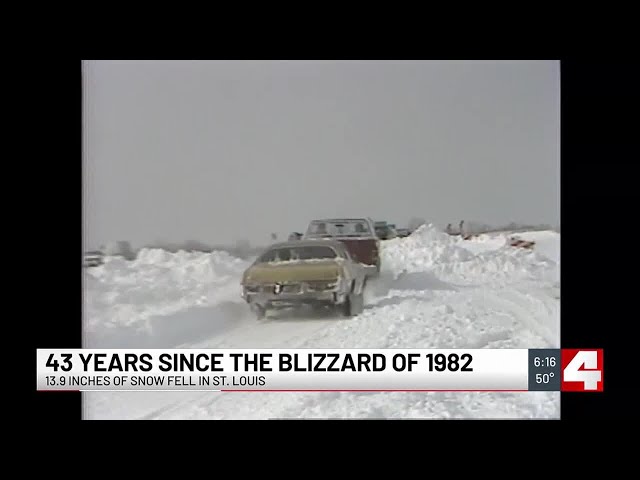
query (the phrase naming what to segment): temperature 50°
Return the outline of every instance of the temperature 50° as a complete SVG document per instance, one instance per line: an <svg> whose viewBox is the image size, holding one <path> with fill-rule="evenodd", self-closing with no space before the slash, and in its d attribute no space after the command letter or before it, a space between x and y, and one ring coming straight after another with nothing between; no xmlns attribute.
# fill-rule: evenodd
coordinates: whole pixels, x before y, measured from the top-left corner
<svg viewBox="0 0 640 480"><path fill-rule="evenodd" d="M551 373L537 373L536 376L536 383L539 384L547 384L551 381L549 380L554 377L554 372L549 372Z"/></svg>

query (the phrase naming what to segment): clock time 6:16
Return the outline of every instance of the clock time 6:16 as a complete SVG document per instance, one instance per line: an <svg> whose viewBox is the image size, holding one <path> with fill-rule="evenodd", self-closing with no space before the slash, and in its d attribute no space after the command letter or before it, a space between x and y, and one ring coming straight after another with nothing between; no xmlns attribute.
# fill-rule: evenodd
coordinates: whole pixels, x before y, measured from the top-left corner
<svg viewBox="0 0 640 480"><path fill-rule="evenodd" d="M537 367L555 367L556 365L556 358L554 357L534 357L534 366Z"/></svg>

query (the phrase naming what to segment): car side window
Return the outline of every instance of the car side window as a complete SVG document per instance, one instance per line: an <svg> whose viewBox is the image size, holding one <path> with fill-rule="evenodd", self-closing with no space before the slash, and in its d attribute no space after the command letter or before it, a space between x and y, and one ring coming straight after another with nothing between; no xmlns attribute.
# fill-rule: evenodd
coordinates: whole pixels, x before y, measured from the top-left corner
<svg viewBox="0 0 640 480"><path fill-rule="evenodd" d="M293 252L288 249L278 249L277 254L276 261L287 261L292 260L292 253Z"/></svg>
<svg viewBox="0 0 640 480"><path fill-rule="evenodd" d="M275 258L275 253L272 249L271 251L266 252L260 257L259 258L256 263L265 263L272 262Z"/></svg>

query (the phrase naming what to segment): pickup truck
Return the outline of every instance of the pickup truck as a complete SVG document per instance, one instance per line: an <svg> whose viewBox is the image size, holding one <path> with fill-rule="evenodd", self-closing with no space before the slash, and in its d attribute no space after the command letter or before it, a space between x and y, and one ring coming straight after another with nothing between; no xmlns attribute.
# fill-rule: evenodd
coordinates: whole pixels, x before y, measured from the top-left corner
<svg viewBox="0 0 640 480"><path fill-rule="evenodd" d="M344 244L352 258L357 262L363 265L367 276L378 276L381 267L380 254L380 241L376 235L373 221L369 218L343 218L319 219L311 221L303 237L304 240L327 239L337 240Z"/></svg>

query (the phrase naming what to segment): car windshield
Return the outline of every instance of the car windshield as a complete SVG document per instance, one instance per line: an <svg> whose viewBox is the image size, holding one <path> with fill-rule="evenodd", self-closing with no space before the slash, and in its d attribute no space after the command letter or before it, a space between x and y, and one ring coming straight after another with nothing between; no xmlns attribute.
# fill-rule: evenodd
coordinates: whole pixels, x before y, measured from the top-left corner
<svg viewBox="0 0 640 480"><path fill-rule="evenodd" d="M315 221L310 224L307 233L309 235L317 237L346 236L366 236L371 235L371 231L367 222L363 220L361 221L355 220L353 221Z"/></svg>
<svg viewBox="0 0 640 480"><path fill-rule="evenodd" d="M339 257L333 248L326 246L302 246L300 247L281 247L270 250L265 253L258 259L258 263L266 263L286 261L313 260L316 259L333 259Z"/></svg>

